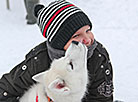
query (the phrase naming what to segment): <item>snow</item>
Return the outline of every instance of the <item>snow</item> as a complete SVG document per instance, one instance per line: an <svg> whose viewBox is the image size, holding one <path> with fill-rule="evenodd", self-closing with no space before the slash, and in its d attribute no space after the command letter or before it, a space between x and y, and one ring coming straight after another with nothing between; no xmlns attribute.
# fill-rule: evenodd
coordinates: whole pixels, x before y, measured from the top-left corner
<svg viewBox="0 0 138 102"><path fill-rule="evenodd" d="M137 46L138 42L138 5L138 0L118 0L120 1L112 0L75 0L68 0L74 3L87 13L93 24L93 31L95 38L103 44L109 52L111 61L113 66L114 76L114 91L115 99L119 99L128 102L138 102L138 83L137 79L138 75L138 70L137 66L138 60L138 50ZM34 47L45 40L40 31L37 25L26 25L25 17L26 13L23 0L16 0L10 1L10 12L6 8L6 1L2 0L0 4L0 54L1 52L0 59L0 75L8 72L15 66L24 60L24 56ZM47 4L52 0L41 0L41 3Z"/></svg>

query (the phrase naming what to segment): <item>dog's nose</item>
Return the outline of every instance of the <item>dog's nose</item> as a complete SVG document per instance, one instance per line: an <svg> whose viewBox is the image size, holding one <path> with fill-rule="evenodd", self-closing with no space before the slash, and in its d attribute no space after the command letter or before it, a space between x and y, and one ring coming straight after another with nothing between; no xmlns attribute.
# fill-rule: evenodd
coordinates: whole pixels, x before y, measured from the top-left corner
<svg viewBox="0 0 138 102"><path fill-rule="evenodd" d="M80 42L74 41L72 41L72 43L78 45L79 43Z"/></svg>

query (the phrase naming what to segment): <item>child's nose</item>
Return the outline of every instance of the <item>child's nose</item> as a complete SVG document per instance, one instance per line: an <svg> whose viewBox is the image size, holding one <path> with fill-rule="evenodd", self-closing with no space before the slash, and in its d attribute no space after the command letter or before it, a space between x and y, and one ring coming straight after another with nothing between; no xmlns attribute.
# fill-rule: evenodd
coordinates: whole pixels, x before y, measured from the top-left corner
<svg viewBox="0 0 138 102"><path fill-rule="evenodd" d="M89 45L90 45L91 41L92 40L88 38L84 38L82 41L82 43L86 45L86 46Z"/></svg>

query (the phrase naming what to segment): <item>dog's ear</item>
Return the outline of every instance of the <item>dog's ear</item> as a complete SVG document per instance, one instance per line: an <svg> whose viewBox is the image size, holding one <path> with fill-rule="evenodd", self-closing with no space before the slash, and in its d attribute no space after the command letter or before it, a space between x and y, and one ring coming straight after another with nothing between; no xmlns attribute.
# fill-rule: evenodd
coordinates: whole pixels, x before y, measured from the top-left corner
<svg viewBox="0 0 138 102"><path fill-rule="evenodd" d="M56 92L58 94L66 95L70 93L70 88L68 88L65 84L64 80L63 80L59 78L57 78L57 79L50 83L48 87L51 91L55 93Z"/></svg>
<svg viewBox="0 0 138 102"><path fill-rule="evenodd" d="M42 72L33 76L32 79L36 81L37 82L43 82L44 75L48 72L44 71L46 72Z"/></svg>

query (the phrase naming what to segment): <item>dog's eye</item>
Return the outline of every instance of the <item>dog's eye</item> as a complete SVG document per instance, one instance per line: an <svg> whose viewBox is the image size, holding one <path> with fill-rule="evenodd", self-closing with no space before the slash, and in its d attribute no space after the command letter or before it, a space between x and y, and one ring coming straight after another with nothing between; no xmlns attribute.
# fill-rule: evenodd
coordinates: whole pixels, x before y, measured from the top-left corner
<svg viewBox="0 0 138 102"><path fill-rule="evenodd" d="M74 68L73 65L72 61L71 60L68 64L67 69L67 71L72 72Z"/></svg>
<svg viewBox="0 0 138 102"><path fill-rule="evenodd" d="M74 69L73 66L72 62L68 63L70 64L72 71Z"/></svg>

